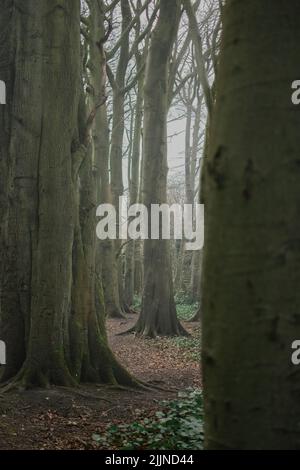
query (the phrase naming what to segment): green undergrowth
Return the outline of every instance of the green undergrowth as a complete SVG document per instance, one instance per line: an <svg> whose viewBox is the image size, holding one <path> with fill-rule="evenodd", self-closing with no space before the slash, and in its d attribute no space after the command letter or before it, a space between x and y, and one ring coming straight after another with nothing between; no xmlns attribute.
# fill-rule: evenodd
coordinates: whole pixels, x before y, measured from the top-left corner
<svg viewBox="0 0 300 470"><path fill-rule="evenodd" d="M180 321L188 321L192 319L196 313L197 311L198 304L196 303L189 304L187 303L176 303L177 315Z"/></svg>
<svg viewBox="0 0 300 470"><path fill-rule="evenodd" d="M186 295L176 295L176 297L175 297L177 313L179 320L183 321L187 321L191 320L197 311L198 307L198 303L196 302L191 301L190 298ZM140 311L141 307L141 299L139 296L135 296L134 299L133 306L132 306L134 310Z"/></svg>
<svg viewBox="0 0 300 470"><path fill-rule="evenodd" d="M200 347L201 335L200 326L194 329L193 336L187 337L176 337L178 336L170 337L159 338L152 340L154 345L155 345L159 348L171 346L180 349L181 353L189 359L195 361L200 361ZM196 312L198 307L198 303L189 303L186 297L181 296L176 298L176 304L178 317L180 321L188 321L194 316ZM134 308L139 309L141 301L139 297L135 297Z"/></svg>
<svg viewBox="0 0 300 470"><path fill-rule="evenodd" d="M135 295L133 300L133 304L132 306L134 310L138 311L142 310L141 309L142 300L140 296Z"/></svg>
<svg viewBox="0 0 300 470"><path fill-rule="evenodd" d="M110 425L102 435L98 434L93 434L92 438L99 448L104 449L135 450L198 450L203 448L203 405L202 392L198 389L189 389L186 391L180 392L176 400L160 402L160 410L149 416L139 416L140 410L136 410L137 420L129 424Z"/></svg>
<svg viewBox="0 0 300 470"><path fill-rule="evenodd" d="M180 349L184 356L191 360L196 361L200 361L201 348L200 343L201 340L200 327L195 330L196 335L192 337L177 337L167 338L166 341L172 346L174 346Z"/></svg>

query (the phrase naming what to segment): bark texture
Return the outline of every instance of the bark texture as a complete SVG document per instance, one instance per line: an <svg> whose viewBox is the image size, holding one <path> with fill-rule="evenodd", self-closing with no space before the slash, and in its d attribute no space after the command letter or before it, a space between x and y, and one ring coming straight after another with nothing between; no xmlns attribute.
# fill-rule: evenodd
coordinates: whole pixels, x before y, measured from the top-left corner
<svg viewBox="0 0 300 470"><path fill-rule="evenodd" d="M300 114L291 101L291 83L299 74L298 47L300 40L299 18L300 12L299 2L292 0L288 2L251 0L228 0L224 10L224 29L217 83L216 109L213 115L212 131L209 148L205 201L206 207L203 304L203 363L206 423L206 449L300 449L299 417L300 413L299 388L300 370L291 364L291 343L300 333L300 247L299 240L300 226L299 211L300 203L299 140Z"/></svg>
<svg viewBox="0 0 300 470"><path fill-rule="evenodd" d="M180 1L175 0L161 0L159 19L152 34L151 43L147 64L144 93L144 122L143 175L143 202L148 209L149 215L151 211L151 204L159 204L166 203L167 199L166 189L167 183L167 135L168 91L169 62L173 44L176 36L180 17ZM174 297L169 244L169 240L146 240L144 244L144 289L141 314L135 328L138 334L153 337L160 335L179 335L185 333L177 318Z"/></svg>
<svg viewBox="0 0 300 470"><path fill-rule="evenodd" d="M89 5L90 11L88 36L89 40L90 61L89 62L89 76L91 88L91 100L94 106L101 104L97 111L95 118L93 132L94 154L94 166L96 173L97 183L97 204L112 203L112 195L109 174L109 158L110 136L108 123L107 108L105 100L106 92L106 56L104 39L107 33L105 29L105 8L102 0L97 1L90 0ZM110 240L97 241L96 260L96 268L98 275L102 281L105 305L106 315L113 318L123 318L120 304L118 278L117 263L114 246L114 242Z"/></svg>
<svg viewBox="0 0 300 470"><path fill-rule="evenodd" d="M36 2L31 0L25 3L20 1L6 2L5 17L8 21L11 48L5 62L12 86L9 92L9 103L5 114L8 124L1 132L1 162L6 170L7 180L6 193L0 197L9 203L3 205L4 221L1 230L1 248L4 247L1 280L1 338L7 343L7 365L1 378L23 386L76 385L81 381L89 381L135 385L135 381L117 362L107 345L104 323L104 314L101 287L95 275L96 184L93 172L93 153L90 146L88 134L95 107L88 116L82 89L82 76L80 30L80 1L69 0ZM103 307L96 310L96 302Z"/></svg>
<svg viewBox="0 0 300 470"><path fill-rule="evenodd" d="M141 149L141 136L143 120L143 97L144 77L144 73L141 73L138 80L136 102L134 120L133 138L132 149L131 166L129 186L129 192L130 206L138 203L140 184L140 171ZM133 241L127 244L126 255L124 287L125 302L129 306L133 305L135 285L135 256L137 243ZM138 51L136 54L136 60L137 70L140 70L143 57ZM130 218L128 222L130 223Z"/></svg>

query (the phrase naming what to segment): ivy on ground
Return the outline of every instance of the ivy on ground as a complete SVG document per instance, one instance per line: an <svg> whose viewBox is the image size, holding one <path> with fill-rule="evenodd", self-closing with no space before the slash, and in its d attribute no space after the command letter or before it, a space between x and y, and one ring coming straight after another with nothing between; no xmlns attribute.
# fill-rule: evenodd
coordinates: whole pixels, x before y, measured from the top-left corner
<svg viewBox="0 0 300 470"><path fill-rule="evenodd" d="M93 434L92 439L98 444L99 448L105 449L136 450L148 449L153 450L198 450L203 448L203 404L202 393L199 389L193 390L190 389L184 392L180 392L176 400L161 402L161 411L157 411L153 417L146 417L130 424L112 425L107 428L103 435L97 434Z"/></svg>

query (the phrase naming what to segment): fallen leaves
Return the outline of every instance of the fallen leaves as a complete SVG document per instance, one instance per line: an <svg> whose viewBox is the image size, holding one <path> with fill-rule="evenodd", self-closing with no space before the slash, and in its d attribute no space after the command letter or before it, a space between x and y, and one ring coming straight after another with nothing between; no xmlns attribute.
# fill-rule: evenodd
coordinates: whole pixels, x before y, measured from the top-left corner
<svg viewBox="0 0 300 470"><path fill-rule="evenodd" d="M157 385L161 388L138 393L99 386L88 385L79 390L75 391L58 388L47 390L31 390L8 395L0 403L0 449L37 449L44 450L51 449L62 450L75 449L82 450L99 448L98 444L92 436L101 436L108 425L131 423L137 418L145 417L151 419L160 408L162 400L173 399L177 391L191 387L196 388L201 386L199 362L191 356L189 347L185 348L172 339L147 340L130 335L124 336L115 336L123 327L117 320L109 320L107 325L110 345L123 364L137 377L153 385ZM197 325L186 323L185 326L193 336L197 335ZM129 327L136 321L136 315L129 315L127 323Z"/></svg>

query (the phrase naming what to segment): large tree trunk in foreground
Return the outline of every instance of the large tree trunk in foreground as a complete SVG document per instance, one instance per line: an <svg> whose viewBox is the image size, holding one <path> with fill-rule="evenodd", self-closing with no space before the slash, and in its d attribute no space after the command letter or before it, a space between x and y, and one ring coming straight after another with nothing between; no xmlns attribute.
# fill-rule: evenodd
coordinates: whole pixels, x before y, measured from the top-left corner
<svg viewBox="0 0 300 470"><path fill-rule="evenodd" d="M134 380L116 361L107 345L102 315L95 308L95 212L96 188L93 179L91 153L87 147L85 107L81 87L80 20L80 1L64 0L54 7L52 0L37 3L32 0L18 8L14 8L10 17L10 28L14 54L10 65L14 72L14 87L11 93L9 106L11 123L6 157L10 176L6 197L9 202L3 239L6 249L1 289L1 337L7 344L7 365L1 381L10 380L23 386L74 385L86 380L109 383L135 384Z"/></svg>
<svg viewBox="0 0 300 470"><path fill-rule="evenodd" d="M166 203L167 199L166 189L167 183L167 145L166 138L167 132L168 94L168 79L169 61L173 43L176 36L180 15L180 1L174 0L161 0L159 20L152 35L145 80L144 157L143 202L148 209L149 215L151 211L151 204L159 204ZM160 335L179 335L185 333L177 318L174 297L171 267L169 240L145 240L144 249L144 289L142 305L142 312L135 328L138 334L153 337Z"/></svg>
<svg viewBox="0 0 300 470"><path fill-rule="evenodd" d="M206 449L300 449L299 417L300 413L299 387L300 371L291 362L291 344L300 334L300 246L299 242L300 224L299 214L300 200L299 144L300 112L291 102L291 84L299 74L298 46L300 42L300 3L294 0L288 2L252 0L235 1L228 0L224 13L224 32L217 88L216 109L213 119L207 174L205 201L206 207L205 251L204 260L203 357L206 424Z"/></svg>
<svg viewBox="0 0 300 470"><path fill-rule="evenodd" d="M13 163L8 157L12 123L10 117L12 111L13 75L12 50L14 46L11 42L11 31L13 8L13 0L5 0L1 6L0 25L1 34L0 53L0 79L6 83L6 105L0 105L0 221L0 255L1 259L0 268L1 283L0 296L0 336L2 340L10 338L10 342L6 342L7 354L12 359L7 366L13 375L22 364L24 357L25 316L27 317L21 307L21 303L13 288L19 277L28 280L31 274L26 271L27 251L23 253L25 260L24 266L17 254L16 243L18 232L13 229L9 235L7 225L9 210L9 200L7 196L8 190L12 183L11 167ZM21 207L20 214L26 215L25 210ZM6 317L10 318L9 324L5 321ZM18 186L21 181L20 179L15 181ZM23 288L23 298L27 295ZM5 307L6 313L2 313ZM28 187L31 182L28 180ZM8 266L9 257L10 261Z"/></svg>

